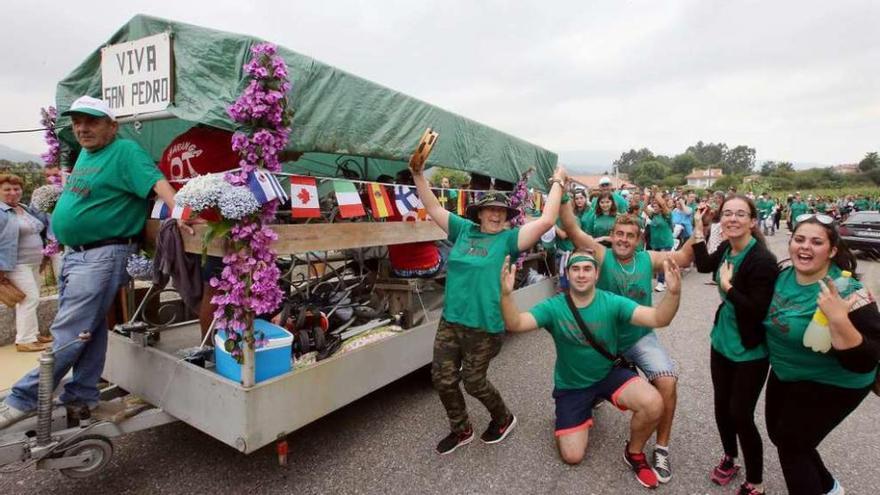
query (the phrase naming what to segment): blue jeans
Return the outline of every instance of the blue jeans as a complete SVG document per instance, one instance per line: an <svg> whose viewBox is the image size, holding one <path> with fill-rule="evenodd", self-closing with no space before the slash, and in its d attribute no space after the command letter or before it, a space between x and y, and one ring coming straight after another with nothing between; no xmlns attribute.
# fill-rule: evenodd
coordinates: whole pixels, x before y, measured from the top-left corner
<svg viewBox="0 0 880 495"><path fill-rule="evenodd" d="M669 377L678 378L678 372L677 365L660 342L655 332L652 331L641 338L627 350L623 352L623 356L629 361L637 366L644 373L647 380L651 382L660 377Z"/></svg>
<svg viewBox="0 0 880 495"><path fill-rule="evenodd" d="M111 245L80 252L69 251L65 254L59 286L58 311L51 328L54 338L53 349L78 339L80 333L91 332L90 341L75 344L55 356L53 379L56 386L69 371L73 369L72 379L66 384L60 398L61 403L82 402L92 407L100 401L97 385L104 367L108 338L106 315L120 287L129 280L126 268L127 259L137 248L133 245ZM23 411L36 410L38 391L38 369L34 369L16 383L6 401L10 406Z"/></svg>

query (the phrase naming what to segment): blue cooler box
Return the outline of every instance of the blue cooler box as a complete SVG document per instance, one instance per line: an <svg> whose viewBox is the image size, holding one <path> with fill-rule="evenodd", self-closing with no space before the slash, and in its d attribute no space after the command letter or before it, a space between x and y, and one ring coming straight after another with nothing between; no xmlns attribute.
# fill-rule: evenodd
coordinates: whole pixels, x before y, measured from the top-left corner
<svg viewBox="0 0 880 495"><path fill-rule="evenodd" d="M256 349L256 362L255 379L257 383L291 371L292 367L292 346L293 338L292 334L282 328L264 320L256 319L254 323L255 332L263 332L268 340L267 346ZM216 365L216 371L224 377L237 382L241 382L241 365L236 362L232 355L225 350L224 345L226 338L225 332L221 330L215 334L215 350L214 354Z"/></svg>

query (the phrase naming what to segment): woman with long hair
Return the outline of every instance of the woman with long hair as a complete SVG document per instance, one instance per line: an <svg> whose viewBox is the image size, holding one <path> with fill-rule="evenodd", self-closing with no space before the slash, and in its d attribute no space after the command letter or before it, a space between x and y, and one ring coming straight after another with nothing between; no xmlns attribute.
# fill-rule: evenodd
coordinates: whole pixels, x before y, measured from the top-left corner
<svg viewBox="0 0 880 495"><path fill-rule="evenodd" d="M771 368L766 395L766 418L769 437L776 446L788 492L794 494L842 494L843 490L825 466L817 449L824 438L858 407L874 385L880 353L880 314L873 298L856 279L844 277L843 271L855 272L857 260L842 241L831 217L823 214L806 214L797 218L789 244L790 267L784 269L776 280L773 300L765 320ZM804 336L817 308L821 310L827 320L826 330L830 336L830 348L816 345L808 347ZM837 287L830 281L840 279L842 287Z"/></svg>
<svg viewBox="0 0 880 495"><path fill-rule="evenodd" d="M585 231L589 233L598 242L610 245L610 239L609 237L618 213L618 208L612 193L607 191L601 193L598 197L595 210L591 216Z"/></svg>
<svg viewBox="0 0 880 495"><path fill-rule="evenodd" d="M763 493L763 448L762 439L754 420L754 411L768 373L769 363L763 321L770 304L778 271L775 257L767 248L758 226L758 211L753 201L744 195L728 195L719 207L721 227L726 238L712 254L708 254L704 238L702 220L707 205L701 205L695 218L697 222L693 247L696 267L700 273L713 273L722 301L716 312L711 334L711 374L714 392L714 404L715 416L724 452L720 462L711 472L711 481L723 486L731 482L740 469L737 463L738 445L742 449L746 470L746 479L739 489L737 495L753 495Z"/></svg>

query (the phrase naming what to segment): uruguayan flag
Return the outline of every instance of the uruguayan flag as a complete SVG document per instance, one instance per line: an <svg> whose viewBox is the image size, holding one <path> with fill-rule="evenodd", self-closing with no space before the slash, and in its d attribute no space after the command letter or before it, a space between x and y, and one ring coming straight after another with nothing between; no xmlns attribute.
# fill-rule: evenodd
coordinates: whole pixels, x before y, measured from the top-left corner
<svg viewBox="0 0 880 495"><path fill-rule="evenodd" d="M261 205L276 199L283 203L288 202L289 196L275 176L267 171L258 169L248 174L248 187Z"/></svg>
<svg viewBox="0 0 880 495"><path fill-rule="evenodd" d="M395 197L395 204L400 215L403 216L411 212L416 212L424 207L413 188L405 185L397 185L394 187Z"/></svg>

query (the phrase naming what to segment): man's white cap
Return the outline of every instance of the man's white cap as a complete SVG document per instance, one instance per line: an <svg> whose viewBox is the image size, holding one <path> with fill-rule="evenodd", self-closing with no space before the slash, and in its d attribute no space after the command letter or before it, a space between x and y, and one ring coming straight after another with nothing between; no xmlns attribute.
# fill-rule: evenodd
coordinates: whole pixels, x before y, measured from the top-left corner
<svg viewBox="0 0 880 495"><path fill-rule="evenodd" d="M619 193L624 197L628 197L630 193L629 190L625 189L624 189Z"/></svg>
<svg viewBox="0 0 880 495"><path fill-rule="evenodd" d="M607 176L603 176L599 181L599 185L610 185L611 183L611 179Z"/></svg>
<svg viewBox="0 0 880 495"><path fill-rule="evenodd" d="M75 113L87 114L96 117L108 117L115 122L116 116L107 104L107 103L102 100L87 95L81 97L74 101L70 108L61 114L64 116L68 116Z"/></svg>

